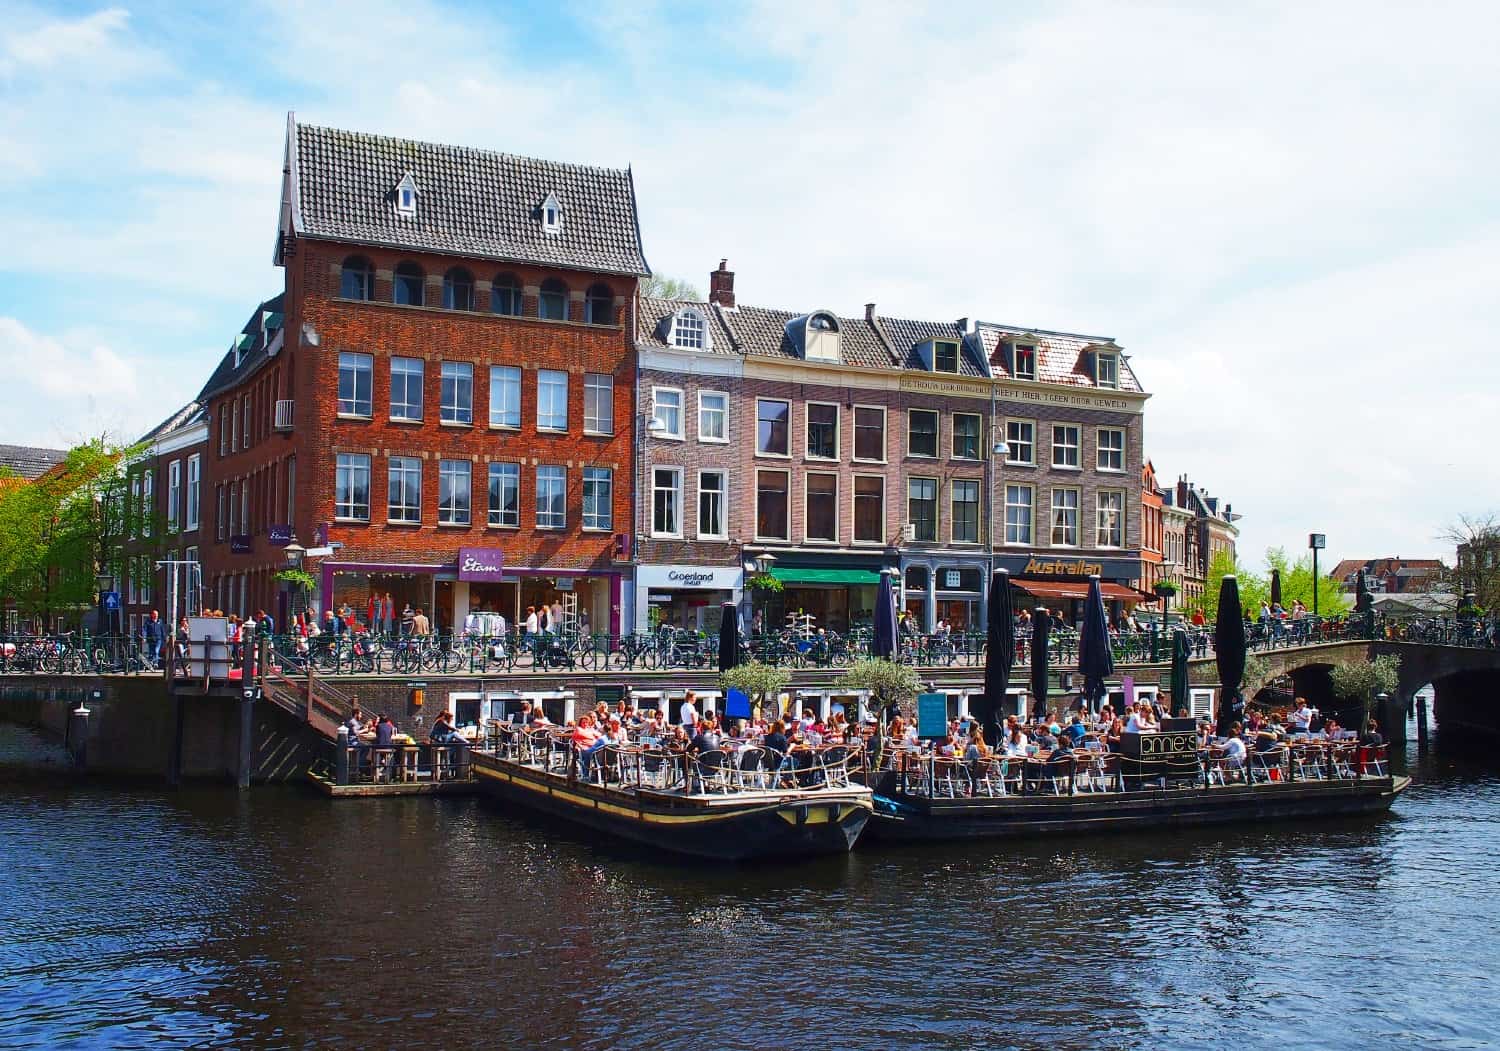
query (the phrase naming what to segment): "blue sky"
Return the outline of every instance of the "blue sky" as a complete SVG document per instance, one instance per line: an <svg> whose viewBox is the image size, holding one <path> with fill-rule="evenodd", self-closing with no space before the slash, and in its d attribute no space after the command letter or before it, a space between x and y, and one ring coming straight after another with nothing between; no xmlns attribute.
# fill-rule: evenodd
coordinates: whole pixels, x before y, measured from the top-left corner
<svg viewBox="0 0 1500 1051"><path fill-rule="evenodd" d="M1500 358L1490 348L1500 317L1499 77L1489 44L1500 29L1500 4L1469 4L947 5L938 19L916 5L805 3L454 6L427 2L125 6L0 4L0 370L0 442L63 443L103 429L132 437L192 397L254 304L281 283L271 260L285 118L577 161L634 167L648 258L658 271L696 281L727 256L746 303L855 312L872 300L887 314L945 319L967 316L1116 337L1150 391L1145 447L1167 481L1184 472L1244 513L1242 550L1252 563L1269 544L1301 547L1309 530L1328 532L1331 556L1448 554L1436 536L1457 514L1500 512L1500 475L1489 439L1500 404Z"/></svg>

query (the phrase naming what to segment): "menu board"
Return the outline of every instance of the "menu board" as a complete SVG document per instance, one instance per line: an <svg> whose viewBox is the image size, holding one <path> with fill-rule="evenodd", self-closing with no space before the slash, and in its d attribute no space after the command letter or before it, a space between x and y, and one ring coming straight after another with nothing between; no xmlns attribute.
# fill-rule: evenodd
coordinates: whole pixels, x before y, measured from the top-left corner
<svg viewBox="0 0 1500 1051"><path fill-rule="evenodd" d="M917 723L918 737L922 739L943 739L948 735L947 696L941 693L924 693L917 696Z"/></svg>

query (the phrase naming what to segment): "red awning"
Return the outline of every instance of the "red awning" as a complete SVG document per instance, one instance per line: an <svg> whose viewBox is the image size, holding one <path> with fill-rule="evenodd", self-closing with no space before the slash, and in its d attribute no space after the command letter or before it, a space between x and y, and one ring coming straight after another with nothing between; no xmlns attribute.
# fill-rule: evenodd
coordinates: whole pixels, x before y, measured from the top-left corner
<svg viewBox="0 0 1500 1051"><path fill-rule="evenodd" d="M1038 581L1011 578L1014 584L1037 598L1068 599L1086 599L1088 592L1088 582ZM1157 601L1156 597L1129 587L1107 582L1100 582L1101 596L1106 600L1117 600L1130 602Z"/></svg>

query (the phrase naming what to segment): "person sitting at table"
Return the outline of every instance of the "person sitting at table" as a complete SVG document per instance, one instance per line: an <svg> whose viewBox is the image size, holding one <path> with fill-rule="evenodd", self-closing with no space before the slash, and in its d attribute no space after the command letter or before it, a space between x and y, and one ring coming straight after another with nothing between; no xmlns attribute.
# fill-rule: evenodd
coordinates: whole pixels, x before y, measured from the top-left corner
<svg viewBox="0 0 1500 1051"><path fill-rule="evenodd" d="M1030 741L1017 723L1012 723L1003 744L1005 757L1014 758L1026 757Z"/></svg>
<svg viewBox="0 0 1500 1051"><path fill-rule="evenodd" d="M688 743L688 752L695 756L705 752L719 749L721 742L721 737L712 718L706 716L698 722L696 727L697 731Z"/></svg>
<svg viewBox="0 0 1500 1051"><path fill-rule="evenodd" d="M1247 757L1247 749L1242 737L1242 725L1237 721L1231 725L1229 737L1225 739L1221 746L1224 758L1223 765L1226 769L1242 769Z"/></svg>
<svg viewBox="0 0 1500 1051"><path fill-rule="evenodd" d="M1105 733L1105 742L1107 749L1111 752L1121 752L1122 740L1122 735L1125 731L1126 725L1125 721L1117 716L1111 722Z"/></svg>
<svg viewBox="0 0 1500 1051"><path fill-rule="evenodd" d="M1379 733L1377 720L1371 718L1366 725L1365 731L1359 738L1360 745L1369 748L1380 748L1384 743L1384 737Z"/></svg>
<svg viewBox="0 0 1500 1051"><path fill-rule="evenodd" d="M1130 707L1130 716L1124 728L1125 732L1138 734L1151 732L1149 717L1144 711L1143 705L1138 704Z"/></svg>
<svg viewBox="0 0 1500 1051"><path fill-rule="evenodd" d="M533 710L530 725L534 728L542 728L553 725L547 716L542 706L538 703Z"/></svg>
<svg viewBox="0 0 1500 1051"><path fill-rule="evenodd" d="M1100 709L1098 720L1100 724L1107 726L1113 721L1115 714L1111 703L1106 701Z"/></svg>
<svg viewBox="0 0 1500 1051"><path fill-rule="evenodd" d="M659 709L653 709L646 715L641 732L644 737L660 738L665 730L665 726L662 714Z"/></svg>
<svg viewBox="0 0 1500 1051"><path fill-rule="evenodd" d="M1082 741L1087 733L1081 714L1075 713L1071 718L1067 727L1063 728L1062 735L1070 746L1077 747Z"/></svg>
<svg viewBox="0 0 1500 1051"><path fill-rule="evenodd" d="M592 715L584 714L573 728L570 737L574 750L579 762L579 776L582 780L589 781L591 764L596 753L604 747L605 743L602 733L595 729Z"/></svg>
<svg viewBox="0 0 1500 1051"><path fill-rule="evenodd" d="M887 734L890 739L894 741L899 742L904 739L906 731L906 725L904 719L898 714L890 723L887 729Z"/></svg>
<svg viewBox="0 0 1500 1051"><path fill-rule="evenodd" d="M533 717L533 707L531 701L523 701L519 712L515 721L520 725L524 727L531 725Z"/></svg>
<svg viewBox="0 0 1500 1051"><path fill-rule="evenodd" d="M1336 740L1344 732L1341 726L1334 717L1330 716L1325 719L1323 726L1323 734L1330 740Z"/></svg>
<svg viewBox="0 0 1500 1051"><path fill-rule="evenodd" d="M382 712L376 720L374 747L378 750L387 750L387 754L384 758L380 770L374 774L376 780L389 780L391 772L395 759L395 752L393 746L396 729L395 724Z"/></svg>
<svg viewBox="0 0 1500 1051"><path fill-rule="evenodd" d="M360 708L356 705L353 709L349 718L344 725L347 731L351 741L364 731L366 725L363 714Z"/></svg>
<svg viewBox="0 0 1500 1051"><path fill-rule="evenodd" d="M448 744L459 736L449 720L449 714L445 711L440 711L434 721L428 736L433 744Z"/></svg>
<svg viewBox="0 0 1500 1051"><path fill-rule="evenodd" d="M764 735L761 742L763 747L776 753L780 756L784 756L789 749L790 744L785 732L785 726L782 721L778 720L771 724L768 730Z"/></svg>

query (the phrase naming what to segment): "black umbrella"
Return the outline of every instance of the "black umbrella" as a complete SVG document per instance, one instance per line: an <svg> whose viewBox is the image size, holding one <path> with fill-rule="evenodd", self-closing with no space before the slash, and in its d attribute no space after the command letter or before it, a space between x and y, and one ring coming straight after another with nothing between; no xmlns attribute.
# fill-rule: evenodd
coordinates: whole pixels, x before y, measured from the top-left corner
<svg viewBox="0 0 1500 1051"><path fill-rule="evenodd" d="M737 608L733 602L723 602L721 609L721 620L717 659L718 669L721 674L735 667L739 662L739 652L740 640Z"/></svg>
<svg viewBox="0 0 1500 1051"><path fill-rule="evenodd" d="M1231 724L1242 721L1245 707L1241 689L1246 660L1246 642L1240 600L1236 578L1232 575L1222 578L1215 632L1216 660L1221 687L1217 724L1218 734L1222 737L1228 736Z"/></svg>
<svg viewBox="0 0 1500 1051"><path fill-rule="evenodd" d="M1368 588L1365 570L1360 568L1357 575L1356 588L1356 609L1362 613L1372 605L1371 593Z"/></svg>
<svg viewBox="0 0 1500 1051"><path fill-rule="evenodd" d="M1031 668L1031 689L1033 697L1033 720L1039 720L1045 716L1049 684L1048 646L1051 615L1045 607L1039 606L1034 609L1032 623Z"/></svg>
<svg viewBox="0 0 1500 1051"><path fill-rule="evenodd" d="M988 597L987 617L988 625L983 698L980 717L986 740L993 745L1000 743L1001 729L998 714L1005 699L1015 655L1015 633L1008 570L998 568L992 575Z"/></svg>
<svg viewBox="0 0 1500 1051"><path fill-rule="evenodd" d="M1179 627L1173 632L1170 680L1170 689L1173 711L1189 709L1189 674L1188 663L1191 650L1191 645L1185 630Z"/></svg>
<svg viewBox="0 0 1500 1051"><path fill-rule="evenodd" d="M1108 622L1097 575L1091 575L1079 640L1079 670L1084 680L1084 694L1088 701L1090 711L1097 711L1106 693L1105 679L1115 671L1109 636Z"/></svg>
<svg viewBox="0 0 1500 1051"><path fill-rule="evenodd" d="M873 614L873 634L871 648L872 657L892 659L896 651L896 620L894 592L890 573L882 571Z"/></svg>
<svg viewBox="0 0 1500 1051"><path fill-rule="evenodd" d="M1282 602L1282 592L1281 577L1279 568L1273 568L1272 571L1270 585L1270 596L1269 600L1272 607L1280 606Z"/></svg>

